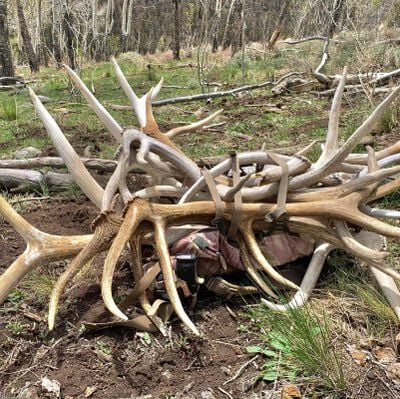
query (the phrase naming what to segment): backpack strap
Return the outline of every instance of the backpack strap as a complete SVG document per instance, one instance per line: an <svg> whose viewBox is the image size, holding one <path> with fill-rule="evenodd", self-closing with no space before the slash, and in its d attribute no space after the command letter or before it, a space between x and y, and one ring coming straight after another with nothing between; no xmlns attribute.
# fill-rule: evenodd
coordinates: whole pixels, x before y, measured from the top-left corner
<svg viewBox="0 0 400 399"><path fill-rule="evenodd" d="M209 191L211 195L213 201L215 205L215 217L212 223L218 230L221 234L225 234L224 223L223 215L224 207L222 200L219 194L213 177L207 169L202 169L202 173L204 177Z"/></svg>
<svg viewBox="0 0 400 399"><path fill-rule="evenodd" d="M274 211L266 215L266 220L273 223L271 233L279 231L280 232L287 231L286 225L287 217L286 205L289 180L289 169L287 163L278 155L267 151L267 153L270 157L277 165L281 167L282 171L282 175L280 180L278 193L276 207Z"/></svg>
<svg viewBox="0 0 400 399"><path fill-rule="evenodd" d="M234 196L234 210L230 226L228 232L228 238L233 239L235 238L238 229L242 218L242 199L241 190L238 190ZM239 159L236 153L231 154L232 166L233 186L238 186L240 183L240 168Z"/></svg>

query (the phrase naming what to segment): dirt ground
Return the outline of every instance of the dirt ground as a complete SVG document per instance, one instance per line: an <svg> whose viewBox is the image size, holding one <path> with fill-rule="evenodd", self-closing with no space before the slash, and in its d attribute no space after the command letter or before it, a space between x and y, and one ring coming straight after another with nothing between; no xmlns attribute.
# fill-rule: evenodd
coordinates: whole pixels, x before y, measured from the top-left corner
<svg viewBox="0 0 400 399"><path fill-rule="evenodd" d="M201 298L192 317L202 334L202 338L195 338L183 330L179 322L173 321L170 325L170 337L163 337L159 334L140 333L127 329L110 329L93 332L84 332L79 328L81 320L102 321L96 318L103 310L99 283L101 268L101 258L92 267L92 272L75 282L64 297L55 331L48 333L46 323L47 297L23 282L20 287L23 297L18 301L7 301L0 307L0 393L7 397L36 398L57 398L42 388L43 377L55 382L61 387L61 397L65 399L89 398L185 398L189 399L258 398L281 398L282 384L267 384L257 379L262 365L262 358L246 354L245 347L259 343L259 332L242 313L244 305L259 298L227 300L208 295ZM50 233L59 234L88 233L96 211L88 201L55 198L38 203L32 203L23 212L28 221ZM349 357L346 367L350 385L350 392L335 395L328 398L400 398L400 389L381 367L371 364L368 368L360 367ZM23 240L4 222L0 222L0 272L9 265L25 247ZM122 262L115 279L119 292L124 292L131 280L129 268ZM317 398L318 387L306 381L295 382L300 386L305 398ZM60 262L40 270L48 274L49 270L56 276L62 272L65 263Z"/></svg>
<svg viewBox="0 0 400 399"><path fill-rule="evenodd" d="M253 388L259 365L255 362L248 365L241 376L231 383L224 384L250 357L243 352L255 336L252 332L239 333L242 320L240 313L243 300L223 301L214 297L205 297L199 303L193 318L203 335L201 339L191 337L176 321L172 323L173 331L168 339L158 334L151 335L136 333L132 330L119 329L80 334L77 326L81 320L89 318L91 309L101 306L101 298L98 277L100 273L95 273L95 280L86 278L74 285L65 297L55 332L47 333L45 318L47 307L46 301L38 301L35 293L22 290L24 297L16 310L8 301L1 307L0 332L0 392L8 395L27 392L34 397L46 397L40 386L43 377L59 381L64 398L81 398L93 390L90 398L127 398L151 394L153 398L172 396L186 398L224 398L228 397L221 389L236 397L251 397L252 392L262 390L262 383ZM24 215L28 221L50 233L62 234L90 233L90 225L96 213L90 203L82 200L77 202L63 199L53 199L38 205L31 204ZM2 238L0 242L0 269L4 269L23 251L25 244L15 231L2 221L0 228ZM122 265L117 278L117 283L129 277L129 270ZM10 330L10 326L17 322L24 327L21 331ZM42 323L31 319L31 312L41 318ZM62 265L56 264L54 268L62 270Z"/></svg>
<svg viewBox="0 0 400 399"><path fill-rule="evenodd" d="M100 286L102 259L97 259L91 266L90 271L72 285L64 296L54 332L48 333L46 321L48 292L39 292L37 280L41 275L55 278L64 270L65 262L56 263L38 270L35 284L23 281L20 288L23 297L3 303L0 308L0 397L53 398L58 397L42 389L43 378L56 381L61 388L61 397L65 399L92 398L141 398L234 399L281 398L282 383L267 384L257 379L264 359L246 353L247 346L259 343L260 332L243 313L244 305L260 298L224 300L208 294L202 297L191 317L202 334L202 338L194 338L175 320L170 323L170 336L140 333L125 328L86 332L79 329L82 320L101 321L94 316L102 313ZM49 200L29 203L21 209L24 217L35 226L53 234L89 234L96 211L89 201L53 197ZM295 381L305 398L400 398L400 387L379 364L373 363L360 367L346 354L346 376L350 386L347 392L321 396L317 394L319 388L306 381ZM0 219L0 274L24 250L25 244L19 235ZM115 288L120 295L126 292L132 279L128 266L122 261L115 277ZM312 127L326 126L326 116L303 127L304 133ZM82 153L87 141L82 143L74 142L74 146ZM388 339L377 344L386 347L396 345ZM52 150L46 150L43 155L56 155ZM357 323L344 318L343 323ZM40 128L35 134L44 134ZM246 116L250 116L252 111L246 111ZM46 279L40 285L46 285Z"/></svg>

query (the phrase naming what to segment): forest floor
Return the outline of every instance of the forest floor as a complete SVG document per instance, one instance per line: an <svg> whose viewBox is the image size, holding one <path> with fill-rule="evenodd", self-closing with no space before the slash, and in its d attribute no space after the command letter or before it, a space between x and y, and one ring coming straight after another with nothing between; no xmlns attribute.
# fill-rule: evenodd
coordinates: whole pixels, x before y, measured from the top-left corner
<svg viewBox="0 0 400 399"><path fill-rule="evenodd" d="M82 320L97 320L102 314L100 287L102 258L97 259L78 276L64 297L55 331L47 332L46 317L49 293L66 264L61 262L41 267L30 274L0 307L0 397L41 398L57 398L56 394L47 392L42 386L45 377L61 386L61 398L218 398L396 398L400 397L400 374L398 326L394 313L376 288L366 269L342 253L336 252L330 258L320 285L314 294L307 311L299 315L318 330L313 339L323 330L330 336L327 348L310 355L316 360L313 370L306 361L298 358L294 342L284 336L276 323L286 322L258 305L260 297L224 299L203 292L192 316L203 338L192 338L176 320L170 323L171 333L169 337L123 329L88 332L79 327ZM213 101L158 107L153 110L162 130L201 118L221 108L225 111L217 122L227 122L214 130L183 135L175 142L193 159L235 151L260 148L262 144L291 153L315 140L322 140L326 131L330 101L308 94L273 97L268 90L263 89ZM50 98L46 105L79 154L90 144L94 156L113 158L116 149L112 139L69 83L66 73L49 68L42 71L33 87L37 93ZM74 186L64 193L52 193L45 187L35 195L48 198L24 202L24 196L7 193L7 198L15 202L15 208L31 223L49 233L62 234L89 233L97 211ZM15 93L0 93L0 156L6 158L17 149L32 145L41 150L43 155L56 155L44 129L33 111L26 90ZM166 58L145 58L132 54L120 57L120 64L138 94L144 93L164 75L166 85L185 87L181 89L162 89L161 98L200 92L196 69L187 64L196 62L189 57L178 64ZM286 55L249 60L245 79L238 61L220 53L210 60L207 79L229 88L245 83L261 82L286 73L291 64ZM98 99L106 106L112 103L127 104L109 63L85 66L80 73L87 84L95 88ZM361 96L357 98L345 98L341 120L341 138L347 138L374 107L369 100ZM0 220L0 273L25 249L24 241L4 221ZM397 141L400 130L397 106L393 106L367 140L375 149ZM115 279L121 298L130 287L131 276L126 262L121 260ZM132 112L112 111L113 116L124 126L136 125ZM400 252L399 243L389 242L390 261L397 269ZM103 185L107 176L97 176ZM389 199L398 204L398 194Z"/></svg>

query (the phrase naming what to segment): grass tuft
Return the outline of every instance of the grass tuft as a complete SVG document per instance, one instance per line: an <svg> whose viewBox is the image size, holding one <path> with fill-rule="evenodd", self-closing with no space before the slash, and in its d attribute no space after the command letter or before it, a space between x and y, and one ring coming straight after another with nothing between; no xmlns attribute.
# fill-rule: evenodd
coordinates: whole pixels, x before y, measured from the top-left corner
<svg viewBox="0 0 400 399"><path fill-rule="evenodd" d="M285 313L271 311L263 307L258 306L252 310L251 316L258 326L264 330L263 336L265 347L248 347L249 352L258 352L267 357L260 377L265 380L272 381L281 378L290 380L302 376L308 379L318 378L325 388L331 390L342 390L346 388L346 381L344 377L341 358L332 344L332 327L326 315L319 316L307 306L299 309L293 309Z"/></svg>
<svg viewBox="0 0 400 399"><path fill-rule="evenodd" d="M17 109L17 104L15 100L16 99L9 100L11 99L5 99L0 101L0 119L1 119L5 121L16 121L17 119L18 114Z"/></svg>

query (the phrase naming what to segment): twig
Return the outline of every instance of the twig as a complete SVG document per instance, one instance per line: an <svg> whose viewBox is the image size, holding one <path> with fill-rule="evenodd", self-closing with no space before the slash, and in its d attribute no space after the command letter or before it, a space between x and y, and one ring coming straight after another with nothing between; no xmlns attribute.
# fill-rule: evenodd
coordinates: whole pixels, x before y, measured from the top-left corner
<svg viewBox="0 0 400 399"><path fill-rule="evenodd" d="M219 391L227 396L229 397L227 398L233 399L233 396L222 388L223 387L217 387L217 388Z"/></svg>
<svg viewBox="0 0 400 399"><path fill-rule="evenodd" d="M253 357L248 361L243 364L234 375L234 376L226 381L222 384L224 386L234 381L239 378L247 367L254 361L258 358L258 355L257 355Z"/></svg>
<svg viewBox="0 0 400 399"><path fill-rule="evenodd" d="M12 204L18 203L25 202L35 201L46 200L50 198L49 196L45 196L45 197L24 197L16 199L14 199L10 201L8 201Z"/></svg>

